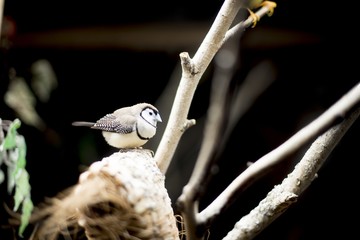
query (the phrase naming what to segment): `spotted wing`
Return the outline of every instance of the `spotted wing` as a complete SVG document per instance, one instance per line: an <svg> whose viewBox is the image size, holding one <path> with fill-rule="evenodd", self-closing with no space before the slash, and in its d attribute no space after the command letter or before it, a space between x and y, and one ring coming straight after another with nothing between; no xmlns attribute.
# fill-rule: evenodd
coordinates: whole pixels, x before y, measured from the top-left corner
<svg viewBox="0 0 360 240"><path fill-rule="evenodd" d="M121 122L117 120L115 115L113 114L107 114L96 122L92 128L102 130L102 131L115 132L125 134L131 133L133 130L133 126L130 124L125 124L119 123Z"/></svg>

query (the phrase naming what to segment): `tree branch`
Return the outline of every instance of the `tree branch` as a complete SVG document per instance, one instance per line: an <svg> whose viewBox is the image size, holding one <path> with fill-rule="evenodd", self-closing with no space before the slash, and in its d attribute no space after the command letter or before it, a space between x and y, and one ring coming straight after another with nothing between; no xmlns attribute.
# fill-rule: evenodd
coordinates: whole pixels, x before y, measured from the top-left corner
<svg viewBox="0 0 360 240"><path fill-rule="evenodd" d="M344 119L360 102L360 85L359 83L354 87L331 107L320 116L298 132L277 148L262 157L251 165L234 180L214 201L199 214L198 219L198 223L206 224L210 222L223 211L226 206L229 205L231 199L235 199L232 197L242 191L262 175L267 170L298 150L312 139L327 130L330 126L334 125L339 118Z"/></svg>
<svg viewBox="0 0 360 240"><path fill-rule="evenodd" d="M226 40L232 36L235 32L243 30L251 25L254 20L251 16L244 22L237 24L228 34L228 30L233 22L240 8L245 6L246 1L238 0L225 0L208 33L204 39L192 60L186 52L180 54L181 63L183 71L170 114L168 122L165 130L155 154L155 159L160 169L165 174L167 170L177 146L184 131L183 125L186 127L187 117L194 94L200 79L213 58L224 42ZM260 18L270 11L265 5L256 12L256 13Z"/></svg>
<svg viewBox="0 0 360 240"><path fill-rule="evenodd" d="M232 240L251 239L253 238L277 218L295 202L300 194L307 188L316 177L317 173L335 147L358 117L360 114L360 108L358 108L348 117L344 121L328 130L314 141L301 160L295 167L292 173L289 174L280 185L275 186L259 204L256 208L253 209L250 213L239 220L235 225L234 229L229 232L223 240Z"/></svg>
<svg viewBox="0 0 360 240"><path fill-rule="evenodd" d="M187 119L188 112L190 108L191 102L200 79L216 53L221 46L226 33L241 6L241 1L225 0L214 22L205 38L201 44L193 59L190 59L187 53L181 53L180 56L183 68L182 76L174 101L166 129L161 140L155 155L155 159L159 166L160 170L164 173L166 172L174 153L180 139L183 133L183 128Z"/></svg>

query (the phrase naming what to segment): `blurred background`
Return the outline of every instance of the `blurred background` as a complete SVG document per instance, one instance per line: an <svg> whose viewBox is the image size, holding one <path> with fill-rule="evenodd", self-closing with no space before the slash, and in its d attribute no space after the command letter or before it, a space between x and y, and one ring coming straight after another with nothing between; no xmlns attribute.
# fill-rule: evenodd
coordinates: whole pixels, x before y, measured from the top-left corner
<svg viewBox="0 0 360 240"><path fill-rule="evenodd" d="M223 1L185 0L177 2L161 1L119 1L107 0L100 2L59 0L5 1L0 50L0 118L9 120L20 119L23 123L19 131L27 141L27 169L30 174L33 201L36 205L77 183L79 174L92 163L116 151L106 144L99 132L71 126L71 122L79 120L94 121L118 108L141 102L148 102L157 106L164 121L158 128L158 134L144 146L155 151L167 122L168 115L181 74L178 54L186 50L192 57L212 23ZM359 47L357 6L319 1L299 1L279 0L273 16L262 18L255 28L248 28L241 39L240 60L234 79L235 84L240 84L253 67L265 62L269 65L275 81L257 100L253 106L237 124L218 163L218 170L201 202L201 208L210 202L240 173L246 168L246 163L255 161L279 145L329 107L359 81ZM357 168L360 126L355 123L334 151L309 189L300 197L298 202L256 238L259 239L315 239L331 237L352 238L357 232L357 223L349 220L360 213L356 198L352 195L358 191ZM203 77L195 94L189 117L196 119L198 124L187 131L182 138L166 177L166 183L171 199L175 203L190 175L201 144L203 124L207 109L212 75L212 64ZM222 239L240 217L248 213L292 168L303 154L305 148L261 179L243 193L214 224L210 231L210 239ZM5 224L8 216L2 207L0 213L0 223ZM8 229L1 229L1 236L11 236ZM6 189L2 185L0 196L6 196ZM2 202L8 202L7 197L1 198Z"/></svg>

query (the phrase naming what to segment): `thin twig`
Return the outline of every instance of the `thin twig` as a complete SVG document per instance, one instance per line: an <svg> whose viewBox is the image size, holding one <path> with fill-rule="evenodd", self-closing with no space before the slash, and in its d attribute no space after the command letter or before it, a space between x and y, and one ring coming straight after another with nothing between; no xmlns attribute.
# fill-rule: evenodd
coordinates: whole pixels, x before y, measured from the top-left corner
<svg viewBox="0 0 360 240"><path fill-rule="evenodd" d="M224 39L224 43L240 32L242 32L253 25L254 19L250 16L245 20L240 22L227 31L227 32ZM268 14L270 9L265 5L265 6L257 10L255 13L259 18L260 19L266 15Z"/></svg>

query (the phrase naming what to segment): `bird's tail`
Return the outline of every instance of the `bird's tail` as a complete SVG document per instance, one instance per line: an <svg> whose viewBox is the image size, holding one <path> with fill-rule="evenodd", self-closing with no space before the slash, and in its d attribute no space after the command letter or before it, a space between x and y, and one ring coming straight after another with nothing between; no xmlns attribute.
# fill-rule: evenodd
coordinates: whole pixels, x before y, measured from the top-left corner
<svg viewBox="0 0 360 240"><path fill-rule="evenodd" d="M76 121L71 124L74 126L80 126L89 127L93 127L95 123L91 122L80 121Z"/></svg>

